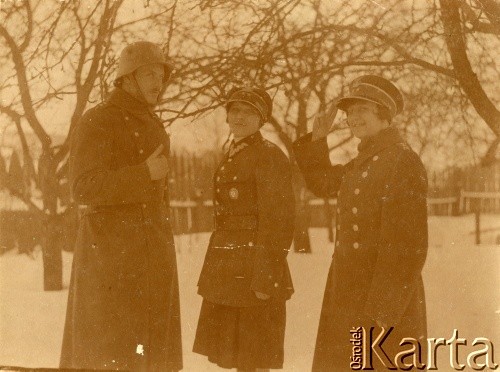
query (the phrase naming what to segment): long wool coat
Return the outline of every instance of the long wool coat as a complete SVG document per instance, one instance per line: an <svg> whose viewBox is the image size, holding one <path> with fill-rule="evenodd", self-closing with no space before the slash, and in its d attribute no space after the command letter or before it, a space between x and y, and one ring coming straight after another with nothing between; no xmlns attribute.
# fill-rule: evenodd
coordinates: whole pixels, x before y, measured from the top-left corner
<svg viewBox="0 0 500 372"><path fill-rule="evenodd" d="M72 137L70 156L70 179L73 198L78 204L86 206L81 217L74 256L60 366L64 368L145 370L152 371L178 370L182 368L179 297L176 259L172 233L168 218L168 194L165 180L151 181L145 160L160 144L164 144L164 154L168 155L169 139L158 118L148 110L147 106L120 89L115 89L109 100L85 113Z"/></svg>
<svg viewBox="0 0 500 372"><path fill-rule="evenodd" d="M348 371L353 348L350 331L355 326L375 327L377 319L390 327L395 327L382 348L393 361L396 353L408 347L401 349L399 343L403 337L413 337L418 340L426 337L426 315L424 291L421 273L427 253L427 214L426 205L427 183L426 172L419 158L402 139L395 128L388 128L360 144L358 156L344 166L330 164L326 139L311 142L310 135L299 139L295 144L295 154L306 179L309 188L316 194L323 197L338 197L335 250L326 286L317 339L312 371ZM379 359L374 355L375 364ZM380 334L377 328L375 335Z"/></svg>
<svg viewBox="0 0 500 372"><path fill-rule="evenodd" d="M266 140L258 132L241 142L238 147L224 158L214 176L215 230L212 234L199 281L199 294L212 303L237 307L262 306L268 303L255 297L254 290L270 295L273 300L288 300L294 291L286 257L293 239L294 223L294 199L289 161L277 146Z"/></svg>
<svg viewBox="0 0 500 372"><path fill-rule="evenodd" d="M267 141L257 132L233 145L214 174L214 198L215 230L211 236L198 284L200 295L204 298L197 329L193 351L207 356L210 361L222 367L249 370L257 368L282 368L284 356L284 343L286 316L285 304L294 291L286 257L293 239L294 217L294 201L290 162L277 146ZM258 299L253 291L263 292L271 297L266 300Z"/></svg>

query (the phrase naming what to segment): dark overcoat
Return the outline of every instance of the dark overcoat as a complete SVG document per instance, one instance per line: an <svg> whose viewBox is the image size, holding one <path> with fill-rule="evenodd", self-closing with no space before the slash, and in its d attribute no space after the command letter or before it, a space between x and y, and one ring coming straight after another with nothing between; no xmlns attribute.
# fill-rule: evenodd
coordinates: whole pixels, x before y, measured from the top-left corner
<svg viewBox="0 0 500 372"><path fill-rule="evenodd" d="M420 159L402 139L395 128L386 128L371 138L360 143L358 156L346 165L332 166L329 159L329 150L325 139L312 142L309 134L295 142L295 154L310 189L317 195L323 197L337 197L336 240L333 258L327 281L317 338L313 367L313 371L348 371L353 346L350 342L352 327L365 327L376 326L376 319L390 327L395 327L382 348L392 360L397 352L402 351L398 344L403 337L413 337L418 340L426 337L426 313L423 283L421 273L426 258L428 242L426 201L427 187L426 172ZM375 364L379 359L374 355Z"/></svg>
<svg viewBox="0 0 500 372"><path fill-rule="evenodd" d="M212 303L237 307L258 306L267 303L255 297L254 290L271 296L273 300L287 300L294 291L286 258L293 239L294 223L294 197L291 180L291 169L288 159L277 146L266 140L257 132L242 143L224 158L214 176L215 230L211 236L204 263L198 284L199 294Z"/></svg>
<svg viewBox="0 0 500 372"><path fill-rule="evenodd" d="M81 217L74 254L60 366L64 368L141 370L154 371L180 370L182 366L178 278L173 237L168 217L168 193L166 180L151 181L145 160L160 144L164 144L164 156L169 153L169 138L158 118L148 110L147 106L120 89L116 89L107 101L85 113L72 135L70 157L70 181L73 198L80 205L85 206Z"/></svg>

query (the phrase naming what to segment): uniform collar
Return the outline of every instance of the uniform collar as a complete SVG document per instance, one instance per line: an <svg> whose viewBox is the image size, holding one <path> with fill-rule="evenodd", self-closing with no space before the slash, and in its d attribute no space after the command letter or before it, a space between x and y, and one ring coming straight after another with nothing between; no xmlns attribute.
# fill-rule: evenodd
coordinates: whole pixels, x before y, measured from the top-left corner
<svg viewBox="0 0 500 372"><path fill-rule="evenodd" d="M237 142L233 141L231 145L227 154L229 157L233 157L238 153L242 151L245 148L263 139L262 135L259 130L257 132L238 141Z"/></svg>
<svg viewBox="0 0 500 372"><path fill-rule="evenodd" d="M151 107L145 103L139 100L124 90L120 88L115 88L108 99L108 102L130 112L139 114L144 113L152 113Z"/></svg>
<svg viewBox="0 0 500 372"><path fill-rule="evenodd" d="M253 134L242 139L236 142L235 140L235 144L238 145L239 145L243 143L252 144L263 138L259 130Z"/></svg>
<svg viewBox="0 0 500 372"><path fill-rule="evenodd" d="M373 156L378 153L384 149L397 143L402 143L404 141L397 129L393 127L389 127L380 131L380 132L373 136L362 140L358 146L359 153L354 163L358 166L362 163L367 159Z"/></svg>

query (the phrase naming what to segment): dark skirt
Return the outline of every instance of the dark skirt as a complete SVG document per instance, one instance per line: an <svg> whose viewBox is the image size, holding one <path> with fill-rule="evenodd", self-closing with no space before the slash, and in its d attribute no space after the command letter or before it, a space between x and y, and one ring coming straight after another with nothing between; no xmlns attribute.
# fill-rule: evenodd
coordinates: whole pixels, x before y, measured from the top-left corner
<svg viewBox="0 0 500 372"><path fill-rule="evenodd" d="M207 356L209 361L223 368L253 369L262 368L279 369L283 367L284 353L284 339L286 320L286 301L270 301L266 306L235 307L220 305L203 300L193 348L194 352Z"/></svg>

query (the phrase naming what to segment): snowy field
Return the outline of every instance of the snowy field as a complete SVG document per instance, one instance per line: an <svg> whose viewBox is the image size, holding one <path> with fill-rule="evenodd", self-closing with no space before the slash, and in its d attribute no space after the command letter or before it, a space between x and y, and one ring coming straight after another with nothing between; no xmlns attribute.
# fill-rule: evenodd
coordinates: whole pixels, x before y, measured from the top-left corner
<svg viewBox="0 0 500 372"><path fill-rule="evenodd" d="M429 337L439 337L450 338L454 328L459 329L459 336L467 338L470 343L476 337L487 337L495 344L497 351L500 345L500 252L497 237L500 233L500 216L483 216L482 228L488 230L482 237L484 244L478 246L474 245L474 218L470 215L461 217L429 217L430 247L424 273L427 300ZM42 266L41 255L38 251L31 257L11 251L0 257L0 366L47 367L57 367L61 345L71 265L72 254L64 252L64 276L65 290L60 292L42 292ZM287 305L288 313L284 371L310 371L324 287L333 247L328 241L326 229L310 229L314 254L302 254L290 253L289 261L296 292ZM201 300L196 293L196 285L208 240L209 234L196 234L176 237L180 283L184 358L184 371L216 371L220 369L207 362L205 358L191 352ZM440 371L452 371L447 359L450 355L448 351L439 354L438 365ZM478 348L463 346L460 359L463 363L468 353ZM500 354L496 351L495 362L499 363Z"/></svg>

